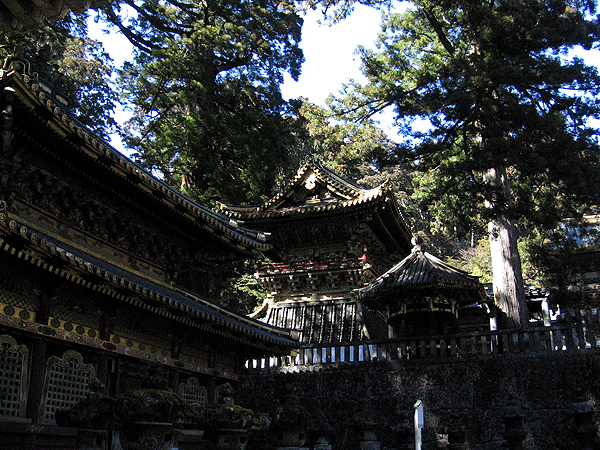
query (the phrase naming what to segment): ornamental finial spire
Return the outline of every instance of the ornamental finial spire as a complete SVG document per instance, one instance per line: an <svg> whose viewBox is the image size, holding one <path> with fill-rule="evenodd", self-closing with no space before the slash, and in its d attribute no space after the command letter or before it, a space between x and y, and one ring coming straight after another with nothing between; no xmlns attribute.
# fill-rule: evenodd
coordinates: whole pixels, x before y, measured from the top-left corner
<svg viewBox="0 0 600 450"><path fill-rule="evenodd" d="M422 249L423 239L419 236L417 235L412 237L411 242L413 246L412 252L415 252L423 250Z"/></svg>

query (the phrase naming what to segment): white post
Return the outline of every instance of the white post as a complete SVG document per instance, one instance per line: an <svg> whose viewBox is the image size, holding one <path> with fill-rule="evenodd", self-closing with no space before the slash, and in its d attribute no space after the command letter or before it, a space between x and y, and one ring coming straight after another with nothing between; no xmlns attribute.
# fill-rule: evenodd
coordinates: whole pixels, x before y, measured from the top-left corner
<svg viewBox="0 0 600 450"><path fill-rule="evenodd" d="M415 441L415 450L422 450L422 430L424 427L424 411L422 401L418 400L413 407L415 408L414 415L414 419Z"/></svg>
<svg viewBox="0 0 600 450"><path fill-rule="evenodd" d="M551 320L549 303L548 298L546 296L542 302L542 313L544 326L550 326L552 325Z"/></svg>

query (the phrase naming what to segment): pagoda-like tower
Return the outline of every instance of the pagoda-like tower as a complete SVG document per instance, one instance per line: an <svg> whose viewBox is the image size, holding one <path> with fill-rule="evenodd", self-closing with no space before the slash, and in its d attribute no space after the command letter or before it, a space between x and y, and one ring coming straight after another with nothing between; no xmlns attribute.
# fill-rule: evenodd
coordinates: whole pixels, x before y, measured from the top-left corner
<svg viewBox="0 0 600 450"><path fill-rule="evenodd" d="M261 264L257 270L257 278L270 289L271 294L254 316L268 323L296 330L301 341L308 343L356 342L361 340L388 337L388 328L381 313L364 309L356 299L356 291L410 252L411 233L403 219L392 191L385 184L373 189L364 189L327 168L317 158L313 157L306 160L281 192L263 205L247 207L221 205L221 212L240 225L270 234L273 250L270 255L272 262Z"/></svg>

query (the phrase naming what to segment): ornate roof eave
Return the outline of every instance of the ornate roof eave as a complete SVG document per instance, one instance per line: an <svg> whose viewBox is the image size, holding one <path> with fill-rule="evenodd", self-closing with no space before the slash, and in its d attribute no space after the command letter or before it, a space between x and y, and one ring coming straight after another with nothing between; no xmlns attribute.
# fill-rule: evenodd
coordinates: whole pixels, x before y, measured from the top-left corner
<svg viewBox="0 0 600 450"><path fill-rule="evenodd" d="M270 209L275 208L283 202L296 185L300 182L308 171L312 171L326 181L328 185L348 199L355 199L368 193L368 191L361 188L355 184L337 174L328 168L321 162L319 158L314 155L310 155L305 160L298 170L294 178L289 181L284 189L260 208L265 209ZM379 188L376 188L370 191L375 191Z"/></svg>
<svg viewBox="0 0 600 450"><path fill-rule="evenodd" d="M367 286L358 290L359 297L367 303L384 304L383 299L400 299L404 296L412 293L438 289L445 291L452 291L458 295L462 293L467 294L470 301L483 300L486 296L485 289L478 280L478 277L472 276L461 270L448 265L434 256L422 250L420 245L415 245L411 254Z"/></svg>
<svg viewBox="0 0 600 450"><path fill-rule="evenodd" d="M243 344L267 352L284 353L298 345L292 338L289 330L274 327L230 311L196 295L178 288L146 279L105 262L100 262L95 258L36 232L8 217L3 211L0 215L0 250L76 284L167 318Z"/></svg>
<svg viewBox="0 0 600 450"><path fill-rule="evenodd" d="M280 210L259 208L255 209L248 208L232 207L222 204L221 209L222 213L228 217L245 221L254 221L279 219L284 220L317 216L321 217L328 213L333 215L348 214L372 208L386 200L381 190L377 189L370 195L339 202L322 202L311 204L307 204L292 208L288 208Z"/></svg>
<svg viewBox="0 0 600 450"><path fill-rule="evenodd" d="M216 239L236 252L257 253L268 251L273 247L267 243L264 233L240 227L238 221L215 212L195 202L152 175L135 162L124 156L104 141L89 131L69 113L65 106L57 101L57 97L45 83L36 77L12 69L10 70L0 70L0 82L4 90L4 101L10 103L17 95L27 108L41 115L59 136L79 145L74 145L81 156L111 172L130 184L153 202L159 202L167 207L175 214L183 218L194 227L212 233ZM12 100L7 98L13 96Z"/></svg>
<svg viewBox="0 0 600 450"><path fill-rule="evenodd" d="M296 214L303 215L348 208L358 204L380 201L387 193L386 183L372 189L364 189L337 174L326 166L315 156L309 156L301 166L295 175L279 193L262 205L240 206L221 204L220 209L224 215L245 220L264 218L285 217ZM344 200L332 202L322 202L277 210L280 205L287 199L309 171L318 175L320 179L327 184L328 188L342 197Z"/></svg>

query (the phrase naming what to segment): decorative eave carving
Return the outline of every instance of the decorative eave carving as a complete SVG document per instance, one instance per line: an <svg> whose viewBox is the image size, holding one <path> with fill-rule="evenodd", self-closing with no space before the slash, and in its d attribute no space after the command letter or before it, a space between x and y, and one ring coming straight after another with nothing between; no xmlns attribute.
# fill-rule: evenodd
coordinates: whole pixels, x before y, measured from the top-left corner
<svg viewBox="0 0 600 450"><path fill-rule="evenodd" d="M106 264L102 267L82 253L78 254L65 248L12 219L4 212L0 212L0 251L7 252L16 257L65 280L156 314L168 319L230 339L258 349L280 353L296 345L287 330L278 329L239 315L188 292L159 284Z"/></svg>
<svg viewBox="0 0 600 450"><path fill-rule="evenodd" d="M405 312L409 310L414 311L423 310L435 311L446 306L453 310L458 306L484 300L487 296L483 286L476 277L450 266L434 256L424 251L419 243L415 242L412 252L400 262L367 286L359 290L359 297L367 305L383 311Z"/></svg>
<svg viewBox="0 0 600 450"><path fill-rule="evenodd" d="M188 225L196 229L199 234L208 234L235 252L258 253L269 250L272 246L266 242L267 237L264 233L244 228L234 219L220 215L196 203L147 172L138 165L118 152L84 128L77 120L72 117L57 97L48 95L48 87L43 88L43 83L34 74L29 76L27 64L15 61L6 64L0 73L4 94L2 98L4 111L3 118L4 128L9 125L17 107L17 96L20 103L21 114L27 114L30 120L39 120L55 134L55 139L63 139L71 144L70 147L85 166L94 165L101 171L109 172L123 184L132 188L128 195L136 195L144 198L147 203L155 203L167 208L170 217L178 217ZM67 158L65 154L55 155L61 158Z"/></svg>
<svg viewBox="0 0 600 450"><path fill-rule="evenodd" d="M370 273L370 266L363 258L343 258L336 260L322 261L314 263L307 262L283 263L277 263L262 265L258 267L257 276L259 282L275 293L278 299L302 295L318 294L347 293L352 291L358 286L363 285Z"/></svg>
<svg viewBox="0 0 600 450"><path fill-rule="evenodd" d="M345 179L329 169L314 156L308 158L298 171L295 177L289 181L284 189L262 205L245 207L220 204L220 211L229 217L236 218L243 220L284 217L299 215L304 216L321 215L325 212L332 212L341 211L368 203L380 201L385 198L386 190L385 183L373 189L364 189Z"/></svg>

